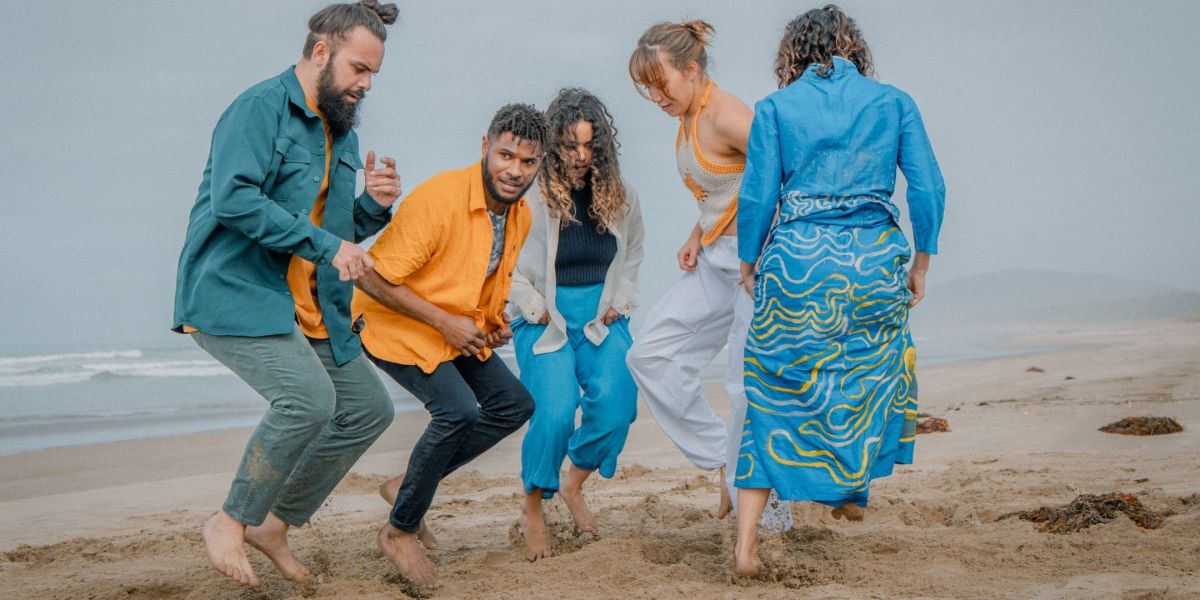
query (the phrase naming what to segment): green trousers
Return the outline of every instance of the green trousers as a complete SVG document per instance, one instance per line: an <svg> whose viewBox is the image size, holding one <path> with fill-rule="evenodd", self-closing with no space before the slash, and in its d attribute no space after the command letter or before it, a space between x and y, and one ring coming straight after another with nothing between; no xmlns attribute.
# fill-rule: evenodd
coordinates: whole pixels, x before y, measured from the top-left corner
<svg viewBox="0 0 1200 600"><path fill-rule="evenodd" d="M361 354L340 367L334 361L329 341L308 339L297 329L289 334L261 337L216 336L198 332L190 334L199 346L248 384L269 403L269 408L250 438L222 510L245 525L260 525L270 511L293 527L306 523L352 466L392 421L394 410L391 400L369 360Z"/></svg>

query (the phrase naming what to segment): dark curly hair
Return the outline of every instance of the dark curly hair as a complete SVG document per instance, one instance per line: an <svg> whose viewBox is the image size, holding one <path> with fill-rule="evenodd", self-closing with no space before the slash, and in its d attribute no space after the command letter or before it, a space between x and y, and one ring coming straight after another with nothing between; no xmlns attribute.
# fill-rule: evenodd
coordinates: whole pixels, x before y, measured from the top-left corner
<svg viewBox="0 0 1200 600"><path fill-rule="evenodd" d="M512 103L504 106L498 110L490 124L487 133L488 139L496 139L506 132L510 133L517 139L537 143L543 151L547 148L549 136L547 124L544 115L532 105L520 103Z"/></svg>
<svg viewBox="0 0 1200 600"><path fill-rule="evenodd" d="M869 77L874 77L874 68L869 48L854 20L848 16L836 5L830 4L818 9L813 9L793 19L786 27L775 62L775 74L780 88L785 87L800 78L809 65L821 64L816 75L827 78L832 75L834 55L844 57L855 64L860 73Z"/></svg>
<svg viewBox="0 0 1200 600"><path fill-rule="evenodd" d="M581 121L589 121L593 129L591 166L592 202L588 212L597 222L598 232L603 233L623 219L627 209L625 188L621 179L617 158L619 144L616 139L616 129L611 115L605 106L596 96L582 88L565 88L560 90L545 112L550 130L550 144L538 181L551 214L560 220L563 227L578 222L571 193L567 160L561 155L561 142L569 136L572 126Z"/></svg>
<svg viewBox="0 0 1200 600"><path fill-rule="evenodd" d="M316 13L310 18L308 24L309 31L302 53L305 58L311 58L313 49L318 41L325 41L334 50L357 27L365 27L381 41L386 41L387 35L386 26L393 24L398 16L398 9L395 3L382 5L376 0L359 0L358 2L333 4L327 6Z"/></svg>

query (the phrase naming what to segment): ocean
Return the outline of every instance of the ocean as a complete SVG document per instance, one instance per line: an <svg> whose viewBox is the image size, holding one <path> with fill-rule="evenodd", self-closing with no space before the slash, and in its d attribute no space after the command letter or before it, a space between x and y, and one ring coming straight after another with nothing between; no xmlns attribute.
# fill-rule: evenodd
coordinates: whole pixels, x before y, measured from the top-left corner
<svg viewBox="0 0 1200 600"><path fill-rule="evenodd" d="M93 349L86 352L0 356L0 455L52 448L254 426L267 407L265 402L244 383L198 348L180 347L165 349ZM980 338L972 340L954 336L916 338L922 365L972 360L1017 353L1013 350L994 348ZM398 412L422 410L418 401L388 378L382 376ZM723 351L701 374L704 381L721 381L726 360ZM517 371L511 347L502 347L498 355Z"/></svg>

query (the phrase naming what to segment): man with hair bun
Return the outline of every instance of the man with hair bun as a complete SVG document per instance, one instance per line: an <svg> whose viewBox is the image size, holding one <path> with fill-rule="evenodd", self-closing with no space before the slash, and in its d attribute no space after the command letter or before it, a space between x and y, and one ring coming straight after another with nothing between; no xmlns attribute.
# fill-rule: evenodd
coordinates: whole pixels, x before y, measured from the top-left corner
<svg viewBox="0 0 1200 600"><path fill-rule="evenodd" d="M371 258L355 244L382 229L401 190L393 159L368 153L365 165L365 192L355 196L357 171L364 168L354 130L360 105L383 61L386 26L396 21L397 6L365 0L356 3L329 5L311 17L301 59L291 68L246 90L224 111L213 133L209 158L190 219L178 267L173 330L185 334L264 397L270 406L251 436L223 507L203 524L202 534L213 568L244 585L259 586L259 580L246 557L244 542L265 553L285 579L304 581L311 575L288 549L288 528L305 524L359 457L392 422L393 404L351 329L349 308L354 281L372 268Z"/></svg>
<svg viewBox="0 0 1200 600"><path fill-rule="evenodd" d="M374 265L357 283L352 310L366 350L376 365L421 401L432 416L429 424L411 452L405 473L384 483L379 491L393 506L389 519L377 536L378 545L408 581L423 591L437 584L437 571L423 549L437 545L423 522L441 479L468 463L523 425L535 410L531 394L492 351L513 337L505 309L518 257L531 225L531 212L523 196L538 174L549 135L543 115L528 104L509 104L498 110L482 141L482 160L466 168L442 172L414 189L399 206L394 217L370 250Z"/></svg>

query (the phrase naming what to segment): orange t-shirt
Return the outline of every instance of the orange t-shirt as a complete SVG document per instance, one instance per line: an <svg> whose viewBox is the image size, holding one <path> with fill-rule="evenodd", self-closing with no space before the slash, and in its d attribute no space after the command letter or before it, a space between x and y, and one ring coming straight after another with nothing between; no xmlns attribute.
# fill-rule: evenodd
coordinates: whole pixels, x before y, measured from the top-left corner
<svg viewBox="0 0 1200 600"><path fill-rule="evenodd" d="M481 162L465 169L442 172L417 187L400 203L392 219L369 251L376 273L394 285L404 285L424 299L451 314L473 317L478 327L486 333L504 327L503 315L512 281L512 274L532 221L531 211L523 199L509 206L502 257L492 277L486 276L493 238L483 186ZM359 337L372 355L393 363L419 366L426 374L434 371L438 365L461 355L437 330L418 320L393 311L356 288L351 313L365 322ZM479 357L486 360L492 352L486 348Z"/></svg>
<svg viewBox="0 0 1200 600"><path fill-rule="evenodd" d="M329 339L329 334L324 324L316 292L317 281L315 277L316 265L297 256L293 256L288 266L287 282L295 303L296 322L305 336L316 339ZM326 144L324 174L317 198L310 212L310 218L313 224L318 227L322 225L330 183L329 172L332 140L331 131L323 115L310 99L306 98L306 102L311 110L321 117L324 127Z"/></svg>

